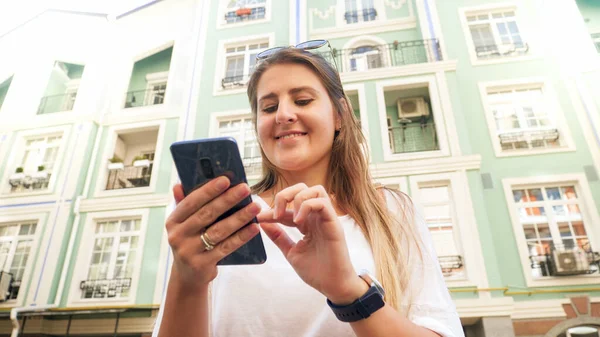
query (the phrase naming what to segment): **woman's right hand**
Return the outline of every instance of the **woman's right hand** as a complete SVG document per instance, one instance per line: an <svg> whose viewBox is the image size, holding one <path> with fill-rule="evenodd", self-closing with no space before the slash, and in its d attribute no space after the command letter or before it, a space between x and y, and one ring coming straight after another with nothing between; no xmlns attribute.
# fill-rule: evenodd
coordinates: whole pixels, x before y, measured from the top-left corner
<svg viewBox="0 0 600 337"><path fill-rule="evenodd" d="M217 263L223 258L236 250L260 232L257 223L251 223L247 228L237 231L251 221L260 211L259 205L254 202L230 216L216 223L208 228L217 218L230 209L250 194L250 190L247 184L240 184L229 189L230 183L228 178L221 176L211 181L184 197L182 188L180 184L174 186L173 191L177 206L166 222L166 227L168 234L168 240L174 255L174 261L172 273L177 273L176 278L186 286L199 286L206 285L217 276ZM200 237L204 230L207 237L215 244L214 249L208 251Z"/></svg>

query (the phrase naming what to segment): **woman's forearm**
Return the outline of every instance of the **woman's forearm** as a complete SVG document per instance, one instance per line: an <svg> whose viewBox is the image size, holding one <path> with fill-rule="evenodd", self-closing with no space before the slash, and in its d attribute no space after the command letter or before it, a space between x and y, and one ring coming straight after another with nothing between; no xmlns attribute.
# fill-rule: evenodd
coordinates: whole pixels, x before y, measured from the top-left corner
<svg viewBox="0 0 600 337"><path fill-rule="evenodd" d="M208 303L209 291L209 286L205 284L195 286L186 285L178 279L177 274L172 271L163 310L163 315L158 336L161 337L209 337L209 307Z"/></svg>
<svg viewBox="0 0 600 337"><path fill-rule="evenodd" d="M439 337L440 335L430 330L417 325L413 323L390 306L386 304L386 305L374 313L368 318L350 324L358 337L388 337L392 336L397 337Z"/></svg>

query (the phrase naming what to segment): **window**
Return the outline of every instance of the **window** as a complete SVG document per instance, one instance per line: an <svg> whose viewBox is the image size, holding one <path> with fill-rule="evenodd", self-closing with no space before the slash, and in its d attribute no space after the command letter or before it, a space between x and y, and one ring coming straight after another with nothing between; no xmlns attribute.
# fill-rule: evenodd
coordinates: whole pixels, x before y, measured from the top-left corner
<svg viewBox="0 0 600 337"><path fill-rule="evenodd" d="M226 23L229 24L247 21L257 20L265 18L266 12L266 0L230 0L227 5L224 18Z"/></svg>
<svg viewBox="0 0 600 337"><path fill-rule="evenodd" d="M486 59L522 55L528 52L528 45L524 42L518 27L514 10L497 10L490 12L467 13L466 18L477 59Z"/></svg>
<svg viewBox="0 0 600 337"><path fill-rule="evenodd" d="M374 6L373 0L345 0L345 9L344 18L347 24L351 24L361 22L366 22L375 20L377 17L377 12Z"/></svg>
<svg viewBox="0 0 600 337"><path fill-rule="evenodd" d="M105 190L114 190L138 188L150 186L152 178L154 159L154 155L159 135L159 130L154 127L140 129L126 130L117 133L112 154L107 165L108 172L106 181Z"/></svg>
<svg viewBox="0 0 600 337"><path fill-rule="evenodd" d="M58 135L26 139L25 144L24 153L20 165L15 169L15 173L9 177L9 183L11 187L11 192L25 192L46 189L49 183L61 143L62 136Z"/></svg>
<svg viewBox="0 0 600 337"><path fill-rule="evenodd" d="M585 211L579 191L574 184L550 184L546 185L512 188L512 194L515 210L527 244L527 252L531 261L531 271L533 277L585 274L598 271L597 263L600 257L593 250L587 233L586 224L583 215Z"/></svg>
<svg viewBox="0 0 600 337"><path fill-rule="evenodd" d="M84 65L80 65L57 61L54 65L43 97L41 98L37 114L42 114L53 113L63 111L72 111L79 86L85 67Z"/></svg>
<svg viewBox="0 0 600 337"><path fill-rule="evenodd" d="M559 139L560 134L553 115L547 104L545 96L541 86L499 89L488 89L487 96L490 111L493 117L494 127L500 143L502 151L515 151L557 147L561 145Z"/></svg>
<svg viewBox="0 0 600 337"><path fill-rule="evenodd" d="M370 69L379 68L383 67L383 55L380 46L376 46L364 45L351 50L349 58L350 64L350 71L362 71Z"/></svg>
<svg viewBox="0 0 600 337"><path fill-rule="evenodd" d="M2 267L2 271L10 273L12 277L10 286L8 299L16 299L18 295L21 283L27 264L30 255L36 229L37 225L36 222L25 222L21 223L16 223L0 224L0 263Z"/></svg>
<svg viewBox="0 0 600 337"><path fill-rule="evenodd" d="M597 52L600 53L600 33L593 33L595 34L591 34L592 39L596 48Z"/></svg>
<svg viewBox="0 0 600 337"><path fill-rule="evenodd" d="M449 182L440 182L436 183L428 183L419 187L419 199L424 211L424 217L432 237L433 242L444 276L453 278L464 276L463 259L462 254L460 254L455 240L455 226L456 222L455 209L451 188Z"/></svg>
<svg viewBox="0 0 600 337"><path fill-rule="evenodd" d="M260 149L254 129L254 125L251 118L240 118L242 119L223 120L219 121L219 136L224 137L233 137L237 142L240 149L240 152L244 161L260 158Z"/></svg>
<svg viewBox="0 0 600 337"><path fill-rule="evenodd" d="M139 252L140 225L141 219L114 219L112 220L96 221L93 248L86 279L80 283L81 298L85 299L92 298L121 298L128 297L135 265Z"/></svg>
<svg viewBox="0 0 600 337"><path fill-rule="evenodd" d="M167 81L160 81L162 82L150 83L149 82L148 86L145 99L146 101L144 105L150 105L163 104L164 102L165 94L167 85Z"/></svg>
<svg viewBox="0 0 600 337"><path fill-rule="evenodd" d="M221 83L223 89L235 88L236 87L245 86L256 65L256 55L261 51L269 47L268 42L255 42L238 45L234 45L226 46L225 63L225 75Z"/></svg>

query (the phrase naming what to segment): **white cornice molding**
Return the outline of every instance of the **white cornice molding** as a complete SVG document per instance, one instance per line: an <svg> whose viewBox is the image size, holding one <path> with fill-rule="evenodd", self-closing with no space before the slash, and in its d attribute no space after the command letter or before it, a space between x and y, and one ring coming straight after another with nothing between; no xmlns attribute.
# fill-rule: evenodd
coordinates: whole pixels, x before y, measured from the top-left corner
<svg viewBox="0 0 600 337"><path fill-rule="evenodd" d="M406 18L381 21L374 21L362 24L350 24L331 28L311 29L309 32L309 39L333 39L361 35L365 35L416 28L417 26L417 22L416 17L412 16Z"/></svg>
<svg viewBox="0 0 600 337"><path fill-rule="evenodd" d="M514 300L510 297L499 297L501 298L482 299L454 300L458 313L461 318L472 318L496 316L511 316L514 310Z"/></svg>
<svg viewBox="0 0 600 337"><path fill-rule="evenodd" d="M380 178L398 176L425 174L431 173L448 172L460 170L478 170L481 166L481 155L465 155L463 156L445 157L424 159L420 160L398 161L379 163L370 165L373 178Z"/></svg>
<svg viewBox="0 0 600 337"><path fill-rule="evenodd" d="M457 67L457 60L451 60L445 61L423 63L393 67L370 69L368 71L354 72L347 72L341 73L341 79L343 83L360 82L364 81L391 78L410 76L435 73L441 71L455 71Z"/></svg>
<svg viewBox="0 0 600 337"><path fill-rule="evenodd" d="M94 212L110 210L144 208L166 206L173 200L170 194L136 194L138 195L121 196L101 198L85 199L81 201L80 212Z"/></svg>
<svg viewBox="0 0 600 337"><path fill-rule="evenodd" d="M543 300L531 301L515 302L514 306L514 310L511 316L514 319L527 319L550 318L563 318L567 316L562 306L564 303L568 303L569 299L554 299L552 300Z"/></svg>

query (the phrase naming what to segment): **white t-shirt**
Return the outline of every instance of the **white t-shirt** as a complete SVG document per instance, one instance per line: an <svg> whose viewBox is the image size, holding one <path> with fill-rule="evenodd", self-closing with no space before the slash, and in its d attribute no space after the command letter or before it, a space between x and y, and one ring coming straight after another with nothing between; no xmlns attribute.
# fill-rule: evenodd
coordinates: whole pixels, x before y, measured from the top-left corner
<svg viewBox="0 0 600 337"><path fill-rule="evenodd" d="M213 337L270 336L305 337L351 337L355 336L350 324L339 321L328 306L323 295L302 281L273 242L262 232L267 258L266 263L262 265L240 266L219 266L219 273L212 285L211 316L211 329ZM444 337L464 337L462 326L442 275L429 232L422 217L415 211L415 218L424 244L423 265L412 266L410 285L408 291L412 300L408 318L414 323L434 331ZM344 229L346 241L349 247L350 259L357 272L365 269L375 276L375 265L370 246L356 222L349 215L338 217ZM281 226L293 240L300 240L303 236L296 228ZM162 316L163 306L161 306L152 337L157 337ZM252 197L264 210L269 208L266 202L258 196ZM398 210L390 204L395 202L389 192L386 197L391 209ZM404 301L403 305L409 305Z"/></svg>

